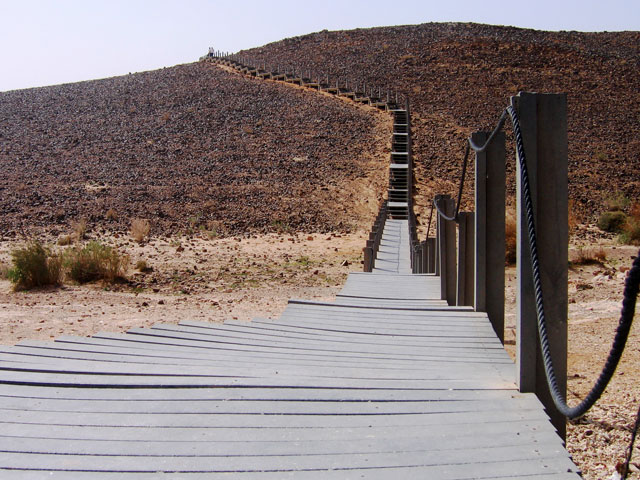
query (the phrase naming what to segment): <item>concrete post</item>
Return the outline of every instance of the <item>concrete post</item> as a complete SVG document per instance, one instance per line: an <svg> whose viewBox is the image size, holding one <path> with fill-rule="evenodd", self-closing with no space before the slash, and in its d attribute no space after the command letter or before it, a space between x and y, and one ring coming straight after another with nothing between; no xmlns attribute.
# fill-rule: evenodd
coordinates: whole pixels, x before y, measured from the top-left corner
<svg viewBox="0 0 640 480"><path fill-rule="evenodd" d="M436 266L436 238L427 238L426 242L427 256L427 264L426 273L430 273L435 274Z"/></svg>
<svg viewBox="0 0 640 480"><path fill-rule="evenodd" d="M475 254L475 311L486 312L499 340L504 343L504 319L505 285L504 267L505 263L505 135L500 131L485 151L476 154L475 169L475 203L476 207L475 218L476 237ZM483 145L490 134L482 131L471 135L476 145Z"/></svg>
<svg viewBox="0 0 640 480"><path fill-rule="evenodd" d="M422 252L421 259L421 264L420 269L421 273L425 274L428 273L428 251L427 240L420 242L420 247Z"/></svg>
<svg viewBox="0 0 640 480"><path fill-rule="evenodd" d="M474 276L475 272L474 267L475 262L474 259L475 252L474 245L475 241L474 216L474 212L460 212L458 219L459 230L458 235L458 257L457 294L457 305L464 306L474 306L474 284L475 286Z"/></svg>
<svg viewBox="0 0 640 480"><path fill-rule="evenodd" d="M512 97L512 103L518 113L524 144L535 218L540 271L550 348L560 392L566 393L567 351L567 302L568 224L568 180L566 94L535 94L522 92L516 97ZM555 408L546 382L537 332L534 290L531 269L525 208L523 204L519 162L517 162L517 189L518 209L517 222L518 274L516 325L517 344L516 355L517 379L520 392L535 392L543 404L560 436L564 439L566 435L566 419Z"/></svg>
<svg viewBox="0 0 640 480"><path fill-rule="evenodd" d="M364 258L364 264L363 268L364 272L370 272L372 271L373 261L373 251L372 247L368 246L369 242L367 242L367 247L363 248Z"/></svg>
<svg viewBox="0 0 640 480"><path fill-rule="evenodd" d="M456 236L456 226L455 221L448 221L437 214L439 242L439 268L441 280L441 298L447 301L450 306L456 305L456 246L455 242ZM453 216L455 212L455 201L448 195L437 195L436 201L441 210L448 216Z"/></svg>

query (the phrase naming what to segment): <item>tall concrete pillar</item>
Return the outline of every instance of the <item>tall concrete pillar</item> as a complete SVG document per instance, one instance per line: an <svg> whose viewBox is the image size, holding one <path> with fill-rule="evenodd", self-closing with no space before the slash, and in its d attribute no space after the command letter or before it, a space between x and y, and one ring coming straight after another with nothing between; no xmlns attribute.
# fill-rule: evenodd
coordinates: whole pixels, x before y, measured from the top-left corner
<svg viewBox="0 0 640 480"><path fill-rule="evenodd" d="M540 271L550 348L559 388L562 393L566 393L567 350L568 187L567 120L566 112L567 104L566 94L536 94L522 92L511 100L519 116L534 210ZM518 213L517 218L517 271L516 354L517 378L520 391L534 392L542 402L560 436L566 438L566 419L556 409L551 398L545 377L537 330L537 322L525 209L522 200L521 170L518 161L517 174Z"/></svg>
<svg viewBox="0 0 640 480"><path fill-rule="evenodd" d="M476 153L475 170L475 222L476 232L475 255L475 310L486 313L500 341L504 343L505 265L505 137L504 132L498 132L484 152ZM472 134L472 139L476 145L483 145L489 136L488 132L477 132Z"/></svg>

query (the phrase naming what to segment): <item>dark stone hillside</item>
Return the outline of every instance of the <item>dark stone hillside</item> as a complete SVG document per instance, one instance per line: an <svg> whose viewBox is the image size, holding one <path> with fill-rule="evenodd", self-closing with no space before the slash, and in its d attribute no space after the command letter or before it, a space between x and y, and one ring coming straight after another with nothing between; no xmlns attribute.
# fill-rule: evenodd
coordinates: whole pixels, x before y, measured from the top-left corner
<svg viewBox="0 0 640 480"><path fill-rule="evenodd" d="M242 53L255 60L270 64L295 65L315 72L397 89L409 95L414 115L416 160L424 167L420 172L420 193L430 196L435 190L453 193L459 173L464 137L474 130L492 128L510 96L520 91L563 92L568 94L569 112L570 192L578 211L587 221L600 210L600 200L618 190L633 198L640 198L640 139L638 125L640 112L640 32L603 33L549 32L472 24L425 24L414 26L388 27L330 32L326 31L288 39Z"/></svg>
<svg viewBox="0 0 640 480"><path fill-rule="evenodd" d="M10 234L34 227L49 227L61 231L71 222L81 218L112 229L126 229L133 217L148 218L156 233L204 228L231 233L258 232L284 228L321 231L350 228L361 221L369 222L378 201L373 191L361 192L368 182L362 177L382 179L388 161L386 151L390 136L386 116L297 88L245 78L224 71L208 63L196 63L109 79L0 93L0 232ZM353 197L362 197L362 208L348 208ZM111 208L118 220L104 218Z"/></svg>

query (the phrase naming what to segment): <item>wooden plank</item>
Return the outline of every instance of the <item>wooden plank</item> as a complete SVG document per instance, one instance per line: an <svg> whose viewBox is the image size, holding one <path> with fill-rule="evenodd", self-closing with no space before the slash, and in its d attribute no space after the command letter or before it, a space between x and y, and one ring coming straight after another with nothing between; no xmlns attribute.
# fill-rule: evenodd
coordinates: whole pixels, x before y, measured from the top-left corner
<svg viewBox="0 0 640 480"><path fill-rule="evenodd" d="M410 382L423 381L441 381L446 380L457 381L480 382L495 377L499 372L504 376L514 375L512 370L499 370L501 366L493 364L489 366L471 363L463 368L447 368L446 364L439 367L409 371L401 369L387 370L364 368L331 368L284 366L280 367L247 369L228 367L217 368L213 366L205 367L195 366L187 367L178 367L163 365L149 365L91 361L61 360L44 363L19 363L4 360L0 369L0 378L10 378L13 372L57 376L61 375L86 376L97 380L97 377L109 377L118 382L121 377L149 377L161 382L181 379L187 383L203 381L222 382L229 378L238 379L285 379L292 383L298 381L318 381L350 379L357 381L406 381Z"/></svg>
<svg viewBox="0 0 640 480"><path fill-rule="evenodd" d="M470 474L485 469L487 464L494 463L492 471L501 463L505 473L517 471L527 462L537 462L546 466L547 471L566 471L575 467L568 458L558 457L558 448L544 445L523 447L519 446L495 448L457 449L449 451L426 451L339 455L251 456L218 457L120 456L19 454L0 452L0 463L7 468L35 468L61 470L75 470L80 469L92 471L156 472L158 471L187 472L285 471L368 468L367 469L398 467L410 465L441 468L445 466L456 467Z"/></svg>
<svg viewBox="0 0 640 480"><path fill-rule="evenodd" d="M377 480L393 478L400 478L408 480L423 480L427 478L436 478L444 480L462 480L488 478L497 478L491 471L492 465L483 469L485 476L477 476L483 473L478 471L475 476L471 477L450 467L438 469L431 467L400 467L381 469L315 470L288 472L245 472L223 473L162 473L162 478L170 479L207 480L227 479L231 477L242 480L278 480L292 478L299 480L329 480L351 478L357 478L363 480ZM563 472L538 475L537 472L546 468L539 462L529 462L518 467L519 474L513 473L503 473L499 478L505 480L523 479L532 480L580 480L581 476L576 473ZM40 480L44 478L56 480L62 479L69 480L87 480L87 472L59 471L34 471L6 470L0 469L3 479L12 480ZM158 478L158 473L102 472L91 472L91 477L100 480L149 480Z"/></svg>
<svg viewBox="0 0 640 480"><path fill-rule="evenodd" d="M409 369L422 368L421 362L413 362L409 360L397 360L385 358L381 360L367 359L355 360L351 358L344 360L328 360L323 357L319 359L303 360L298 357L288 355L271 356L254 355L223 350L219 352L214 350L206 354L190 355L181 351L174 354L161 346L154 350L141 350L133 348L124 348L110 345L55 342L48 346L31 347L27 346L18 346L13 348L22 349L27 355L57 358L85 358L89 360L99 360L104 359L122 362L155 363L177 365L221 365L243 366L286 365L295 360L296 364L300 366L367 366L371 368L388 368L403 367Z"/></svg>
<svg viewBox="0 0 640 480"><path fill-rule="evenodd" d="M474 423L481 423L488 429L497 422L528 420L532 419L547 423L547 428L552 429L547 417L538 407L527 410L511 411L490 410L482 413L471 412L391 415L312 415L293 414L289 415L237 414L233 415L217 414L204 415L196 414L173 415L151 414L82 413L71 415L67 412L30 412L0 411L0 423L39 426L45 437L48 429L61 426L92 427L182 428L257 428L274 429L291 428L295 429L314 428L356 428L367 429L378 428L433 427L449 428L453 425L465 426Z"/></svg>
<svg viewBox="0 0 640 480"><path fill-rule="evenodd" d="M523 437L545 438L549 442L558 444L560 438L550 429L548 420L544 419L515 420L507 421L497 419L493 422L453 423L426 426L418 425L405 425L401 428L394 426L379 426L375 425L338 427L326 426L322 427L316 426L300 428L293 426L241 426L230 427L220 426L212 427L146 426L142 427L114 425L45 425L34 423L2 423L3 431L2 436L9 438L43 438L55 440L71 439L93 441L152 442L159 440L177 442L263 442L267 441L294 442L348 441L355 442L377 438L396 440L410 439L415 442L417 438L433 442L442 448L446 448L446 444L461 439L473 439L477 444L480 437L487 445L502 441L506 438Z"/></svg>
<svg viewBox="0 0 640 480"><path fill-rule="evenodd" d="M385 334L376 329L368 333L364 327L342 327L330 328L332 324L328 324L326 328L318 327L316 320L301 323L310 330L321 330L344 334L340 337L334 336L329 338L315 337L305 337L298 335L272 335L267 339L263 333L258 334L230 331L222 328L206 330L194 327L170 324L159 324L150 329L133 330L134 333L145 332L151 336L160 331L164 334L173 334L180 338L191 338L205 341L209 339L216 340L222 339L246 343L263 342L271 345L286 346L303 346L349 350L351 348L367 348L373 345L388 349L404 349L411 347L426 349L435 343L448 342L453 349L456 345L471 346L479 343L490 346L498 350L503 350L495 340L495 336L492 331L487 328L446 327L434 328L428 335L416 333L412 336L406 333ZM287 325L269 321L268 325Z"/></svg>
<svg viewBox="0 0 640 480"><path fill-rule="evenodd" d="M0 399L0 411L4 416L8 411L41 412L104 413L147 414L174 414L178 415L195 414L235 415L240 414L289 415L392 415L473 412L537 409L541 406L535 397L524 397L518 400L512 399L483 401L479 400L431 401L349 401L341 399L336 401L318 400L251 400L230 398L218 400L198 401L187 400L173 401L168 400L160 401L99 400L89 402L84 400L31 399L6 397Z"/></svg>
<svg viewBox="0 0 640 480"><path fill-rule="evenodd" d="M55 438L21 438L0 436L0 451L17 453L69 455L165 456L182 456L189 457L226 456L323 455L354 454L388 452L433 452L454 449L472 449L478 447L478 440L467 435L452 436L445 433L438 436L426 437L419 436L396 438L386 438L379 435L346 440L298 440L258 440L229 441L220 435L216 440L198 441L150 440L145 442L140 441L69 439L63 442ZM540 433L532 431L528 432L512 432L489 435L483 439L483 445L490 445L492 449L503 447L530 446L537 443L562 449L562 444L553 432Z"/></svg>
<svg viewBox="0 0 640 480"><path fill-rule="evenodd" d="M173 354L183 356L191 354L192 358L211 359L240 359L253 362L258 361L276 364L293 361L310 365L314 365L318 362L335 365L342 365L346 363L367 363L372 369L384 364L405 365L410 368L413 361L425 362L439 357L426 355L422 360L407 358L400 358L387 354L370 355L357 357L334 355L330 356L310 354L301 355L300 352L290 351L285 353L279 352L254 352L250 350L239 350L223 344L204 347L197 345L174 345L167 343L159 343L147 342L145 338L140 337L137 342L121 339L88 338L80 337L71 338L66 337L62 340L57 341L55 345L68 346L80 346L87 349L117 349L122 353L131 352L136 355L149 352L163 354L169 357Z"/></svg>
<svg viewBox="0 0 640 480"><path fill-rule="evenodd" d="M105 375L50 373L0 370L0 383L22 385L55 386L109 388L168 388L179 387L188 388L231 387L239 388L263 386L268 387L349 388L369 388L440 389L513 389L513 382L500 372L493 378L488 375L481 379L451 379L445 375L430 380L386 379L353 379L311 378L297 377L293 379L275 375L269 378L259 377L192 377L141 375Z"/></svg>
<svg viewBox="0 0 640 480"><path fill-rule="evenodd" d="M416 389L412 390L394 389L347 389L297 388L276 388L260 387L239 389L235 388L171 389L165 391L157 389L119 389L63 388L11 385L0 385L0 402L4 399L45 400L74 400L91 401L95 400L124 401L161 401L188 402L235 399L250 400L280 400L284 401L301 400L328 401L359 401L363 402L374 401L423 401L427 402L446 401L488 401L507 400L524 396L536 397L532 394L521 394L514 390L440 390Z"/></svg>

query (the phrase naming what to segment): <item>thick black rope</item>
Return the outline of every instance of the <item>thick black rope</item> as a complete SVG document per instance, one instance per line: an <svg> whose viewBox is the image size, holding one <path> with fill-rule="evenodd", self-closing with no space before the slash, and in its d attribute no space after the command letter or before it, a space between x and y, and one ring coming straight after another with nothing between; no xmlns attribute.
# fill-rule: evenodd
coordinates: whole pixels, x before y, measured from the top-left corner
<svg viewBox="0 0 640 480"><path fill-rule="evenodd" d="M464 156L462 172L459 185L457 201L455 210L453 216L449 216L442 211L436 201L434 199L433 205L436 209L439 215L443 218L448 221L457 221L459 212L465 179L470 149L469 143L467 143Z"/></svg>
<svg viewBox="0 0 640 480"><path fill-rule="evenodd" d="M522 135L517 114L513 106L509 106L506 110L511 118L513 126L521 175L522 193L526 216L534 286L538 330L546 378L555 406L562 414L571 419L578 418L588 411L601 396L613 375L622 355L634 317L636 300L640 283L640 252L634 261L626 279L620 320L611 349L602 372L591 390L582 402L573 408L569 406L564 395L559 389L551 355L547 331L539 264L533 206L532 201Z"/></svg>
<svg viewBox="0 0 640 480"><path fill-rule="evenodd" d="M470 137L466 145L463 163L462 172L460 180L456 205L455 211L453 216L446 215L440 208L435 201L433 203L439 215L447 221L457 221L461 205L462 196L470 152L472 150L477 153L484 152L491 143L498 132L502 129L507 117L507 111L504 110L496 126L482 146L476 145Z"/></svg>
<svg viewBox="0 0 640 480"><path fill-rule="evenodd" d="M430 212L429 219L427 226L427 237L428 237L430 233L432 220L434 209L434 205L432 204Z"/></svg>

